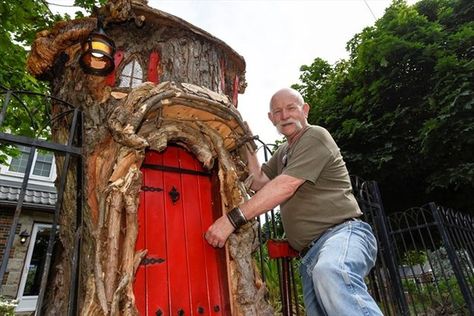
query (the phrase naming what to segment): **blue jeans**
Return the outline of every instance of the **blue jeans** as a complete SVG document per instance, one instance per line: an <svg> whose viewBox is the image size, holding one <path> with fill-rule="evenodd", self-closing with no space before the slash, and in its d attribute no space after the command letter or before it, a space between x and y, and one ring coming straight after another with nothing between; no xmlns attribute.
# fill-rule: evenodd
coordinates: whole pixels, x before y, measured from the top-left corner
<svg viewBox="0 0 474 316"><path fill-rule="evenodd" d="M302 281L304 300L307 315L351 316L356 315L383 315L373 298L369 295L364 279L376 262L377 244L370 225L360 220L349 220L326 231L314 244L301 261L300 270Z"/></svg>

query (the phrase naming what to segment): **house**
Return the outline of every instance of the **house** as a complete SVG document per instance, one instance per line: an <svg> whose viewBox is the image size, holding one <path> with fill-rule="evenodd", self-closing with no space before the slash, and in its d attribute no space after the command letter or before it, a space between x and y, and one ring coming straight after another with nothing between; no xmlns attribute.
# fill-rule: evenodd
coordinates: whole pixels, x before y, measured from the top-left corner
<svg viewBox="0 0 474 316"><path fill-rule="evenodd" d="M53 154L45 151L35 151L29 181L25 193L23 206L15 232L15 237L6 272L3 281L0 295L18 300L17 312L31 312L35 310L37 297L39 291L43 266L51 228L52 218L57 198L54 182L56 178L56 171ZM18 202L29 154L29 147L23 146L17 146L21 153L15 157L8 157L7 164L0 165L0 252L3 257L6 244L11 227L14 213Z"/></svg>
<svg viewBox="0 0 474 316"><path fill-rule="evenodd" d="M434 276L433 271L429 262L426 262L422 264L407 265L403 265L399 267L399 272L401 279L413 282L417 284L422 284L429 283L433 282Z"/></svg>

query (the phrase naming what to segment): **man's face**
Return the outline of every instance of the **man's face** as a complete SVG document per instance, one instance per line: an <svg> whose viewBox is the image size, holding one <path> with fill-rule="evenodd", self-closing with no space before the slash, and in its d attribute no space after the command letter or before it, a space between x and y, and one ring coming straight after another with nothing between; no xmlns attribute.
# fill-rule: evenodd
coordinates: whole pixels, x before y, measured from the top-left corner
<svg viewBox="0 0 474 316"><path fill-rule="evenodd" d="M282 94L273 98L271 106L271 110L268 114L269 118L276 127L279 133L283 134L286 138L293 136L305 126L306 126L306 118L310 107L306 104L301 104L297 97L291 94Z"/></svg>

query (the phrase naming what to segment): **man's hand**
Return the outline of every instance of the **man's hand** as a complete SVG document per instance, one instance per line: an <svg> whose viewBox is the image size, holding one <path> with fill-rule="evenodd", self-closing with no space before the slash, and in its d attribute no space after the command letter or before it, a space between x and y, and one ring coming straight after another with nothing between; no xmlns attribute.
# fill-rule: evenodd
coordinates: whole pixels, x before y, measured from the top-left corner
<svg viewBox="0 0 474 316"><path fill-rule="evenodd" d="M234 230L234 228L230 222L226 215L224 215L218 219L209 227L207 232L205 233L205 237L207 241L211 246L216 247L222 248L225 244L226 241L230 235Z"/></svg>

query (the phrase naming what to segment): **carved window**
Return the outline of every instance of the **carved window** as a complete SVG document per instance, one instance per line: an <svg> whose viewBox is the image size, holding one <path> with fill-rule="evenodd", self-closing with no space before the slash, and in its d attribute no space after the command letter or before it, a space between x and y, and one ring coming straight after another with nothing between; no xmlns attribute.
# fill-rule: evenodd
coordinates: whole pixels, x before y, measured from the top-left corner
<svg viewBox="0 0 474 316"><path fill-rule="evenodd" d="M137 86L143 82L143 71L141 66L137 60L138 59L133 59L123 67L120 77L120 82L119 87L133 88Z"/></svg>

